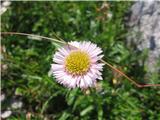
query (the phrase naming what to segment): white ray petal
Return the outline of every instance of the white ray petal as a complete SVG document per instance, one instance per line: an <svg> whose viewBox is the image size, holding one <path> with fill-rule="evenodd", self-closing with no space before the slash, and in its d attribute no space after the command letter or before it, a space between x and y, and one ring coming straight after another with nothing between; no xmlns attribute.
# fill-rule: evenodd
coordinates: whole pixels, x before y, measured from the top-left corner
<svg viewBox="0 0 160 120"><path fill-rule="evenodd" d="M86 86L83 78L81 78L80 83L80 88L86 88Z"/></svg>
<svg viewBox="0 0 160 120"><path fill-rule="evenodd" d="M55 71L59 70L63 70L64 68L64 66L63 65L55 64L51 64L51 70Z"/></svg>
<svg viewBox="0 0 160 120"><path fill-rule="evenodd" d="M64 65L62 64L64 64L64 60L63 59L59 59L55 57L54 56L53 61L56 63Z"/></svg>
<svg viewBox="0 0 160 120"><path fill-rule="evenodd" d="M64 59L65 56L59 52L56 52L53 57L56 58L60 59Z"/></svg>
<svg viewBox="0 0 160 120"><path fill-rule="evenodd" d="M69 87L71 88L75 88L76 87L76 83L77 79L73 77L70 77L70 82Z"/></svg>
<svg viewBox="0 0 160 120"><path fill-rule="evenodd" d="M85 83L86 83L88 84L86 85L91 87L93 83L91 78L87 75L84 76Z"/></svg>

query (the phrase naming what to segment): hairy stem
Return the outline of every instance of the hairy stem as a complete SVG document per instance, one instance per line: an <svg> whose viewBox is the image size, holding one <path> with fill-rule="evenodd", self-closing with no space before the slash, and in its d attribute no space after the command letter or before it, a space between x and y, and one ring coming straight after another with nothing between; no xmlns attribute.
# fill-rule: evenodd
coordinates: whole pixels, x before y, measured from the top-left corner
<svg viewBox="0 0 160 120"><path fill-rule="evenodd" d="M157 87L160 87L160 84L140 84L136 82L129 77L124 73L118 69L114 67L110 64L107 62L103 60L101 60L101 61L112 69L117 72L123 76L132 83L136 86L140 88L147 87L155 87L153 86Z"/></svg>

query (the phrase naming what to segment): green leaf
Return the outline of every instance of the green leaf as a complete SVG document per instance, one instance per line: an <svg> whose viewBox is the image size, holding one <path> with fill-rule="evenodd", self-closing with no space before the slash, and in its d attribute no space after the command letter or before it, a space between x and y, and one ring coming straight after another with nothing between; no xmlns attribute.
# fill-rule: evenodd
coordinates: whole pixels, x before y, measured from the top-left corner
<svg viewBox="0 0 160 120"><path fill-rule="evenodd" d="M81 116L85 116L85 115L90 112L95 108L91 105L89 106L83 110L82 110L80 114Z"/></svg>

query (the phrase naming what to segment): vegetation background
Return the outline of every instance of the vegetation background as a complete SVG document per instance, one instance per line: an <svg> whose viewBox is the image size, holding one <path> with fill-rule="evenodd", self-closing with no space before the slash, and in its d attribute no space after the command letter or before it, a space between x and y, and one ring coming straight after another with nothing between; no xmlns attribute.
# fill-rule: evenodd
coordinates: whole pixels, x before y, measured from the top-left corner
<svg viewBox="0 0 160 120"><path fill-rule="evenodd" d="M52 42L43 40L35 40L22 36L12 35L2 35L1 48L2 55L1 68L1 90L6 96L5 100L2 103L2 112L8 108L12 110L12 115L8 118L9 120L26 119L38 120L43 119L76 120L102 120L106 119L113 120L139 120L143 119L154 120L160 120L160 88L153 87L151 88L137 88L128 81L116 73L106 66L103 72L104 81L99 81L96 88L92 88L82 92L79 88L70 90L58 84L53 77L49 73L52 61L52 57L56 49L56 48ZM153 74L151 80L145 77L147 70L143 64L139 64L139 59L143 63L147 57L146 52L140 53L126 46L126 37L128 33L125 24L124 18L133 2L53 2L25 2L13 2L9 8L1 17L1 31L11 31L29 33L55 38L55 32L58 36L66 41L78 41L89 40L96 44L103 49L105 55L104 59L120 69L140 83L160 83L158 74ZM23 105L21 109L14 109L10 107L13 98L23 100Z"/></svg>

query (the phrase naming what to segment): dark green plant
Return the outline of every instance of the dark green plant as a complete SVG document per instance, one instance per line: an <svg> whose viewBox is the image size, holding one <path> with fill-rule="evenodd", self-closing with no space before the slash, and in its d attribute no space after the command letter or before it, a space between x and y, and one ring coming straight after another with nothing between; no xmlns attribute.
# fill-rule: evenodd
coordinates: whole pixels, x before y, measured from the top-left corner
<svg viewBox="0 0 160 120"><path fill-rule="evenodd" d="M99 82L99 88L96 89L92 88L88 91L83 92L79 89L69 90L58 84L53 77L48 75L52 61L52 56L56 49L52 42L40 40L41 41L29 39L25 37L14 35L6 35L2 37L2 46L6 47L6 52L3 52L4 59L2 59L2 65L6 65L9 67L2 73L2 91L7 94L7 101L14 96L19 96L23 98L24 105L23 107L24 111L19 110L15 110L13 115L9 118L10 120L21 119L26 119L26 113L32 113L31 119L36 120L47 118L50 119L58 119L62 120L71 119L77 120L81 119L88 120L96 119L101 120L105 119L116 120L121 120L125 119L129 120L150 119L159 119L160 115L159 113L160 109L160 88L146 88L142 89L134 86L124 78L115 78L118 83L116 84L113 83L113 73L111 69L104 68L103 76L104 80ZM110 6L104 10L99 10L102 6L103 2L29 2L25 2L13 2L7 12L2 15L2 25L1 23L2 32L7 31L12 31L30 33L46 36L51 38L55 37L55 33L66 41L77 40L77 41L88 40L98 44L103 50L105 55L104 59L118 67L120 66L126 73L138 80L137 82L143 82L146 71L145 66L138 64L138 59L145 60L145 54L139 54L128 48L125 43L126 34L127 30L124 25L124 16L133 2L110 2L104 3ZM159 77L156 73L153 77L155 83L159 83ZM6 109L9 105L9 102L5 101L7 103L2 105L2 109ZM113 17L109 18L104 15L111 12Z"/></svg>

